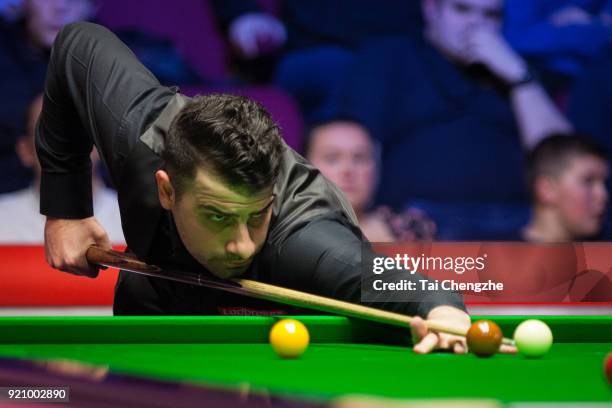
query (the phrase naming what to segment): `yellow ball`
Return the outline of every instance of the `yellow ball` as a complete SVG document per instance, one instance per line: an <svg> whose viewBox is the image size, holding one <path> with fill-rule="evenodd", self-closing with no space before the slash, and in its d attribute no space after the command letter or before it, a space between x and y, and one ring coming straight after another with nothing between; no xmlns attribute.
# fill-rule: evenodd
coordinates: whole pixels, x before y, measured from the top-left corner
<svg viewBox="0 0 612 408"><path fill-rule="evenodd" d="M274 324L269 334L269 340L272 347L277 354L283 358L295 358L300 356L305 351L309 344L310 337L307 329L304 324L299 321L292 319L283 319Z"/></svg>

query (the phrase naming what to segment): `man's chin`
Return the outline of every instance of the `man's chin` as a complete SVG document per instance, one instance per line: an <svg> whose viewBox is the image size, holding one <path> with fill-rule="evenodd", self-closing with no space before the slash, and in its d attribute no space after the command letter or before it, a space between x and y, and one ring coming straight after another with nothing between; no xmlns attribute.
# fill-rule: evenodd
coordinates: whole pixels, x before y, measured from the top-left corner
<svg viewBox="0 0 612 408"><path fill-rule="evenodd" d="M222 279L227 279L236 278L241 276L245 273L249 266L242 266L240 267L231 268L229 267L221 267L213 269L208 270L216 277Z"/></svg>

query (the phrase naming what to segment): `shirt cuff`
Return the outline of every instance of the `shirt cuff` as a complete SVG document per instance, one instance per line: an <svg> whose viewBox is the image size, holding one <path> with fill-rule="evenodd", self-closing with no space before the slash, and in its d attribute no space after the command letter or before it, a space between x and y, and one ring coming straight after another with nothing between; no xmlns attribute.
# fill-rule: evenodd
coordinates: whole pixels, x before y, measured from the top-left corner
<svg viewBox="0 0 612 408"><path fill-rule="evenodd" d="M457 308L463 311L468 312L464 304L462 295L458 292L450 291L446 292L442 291L438 291L428 295L419 302L417 313L420 317L426 318L430 311L436 307L441 306L449 306Z"/></svg>
<svg viewBox="0 0 612 408"><path fill-rule="evenodd" d="M52 173L42 173L41 177L40 194L40 213L49 217L67 219L81 219L93 216L92 191L92 177L91 172L84 171L77 173L60 174Z"/></svg>

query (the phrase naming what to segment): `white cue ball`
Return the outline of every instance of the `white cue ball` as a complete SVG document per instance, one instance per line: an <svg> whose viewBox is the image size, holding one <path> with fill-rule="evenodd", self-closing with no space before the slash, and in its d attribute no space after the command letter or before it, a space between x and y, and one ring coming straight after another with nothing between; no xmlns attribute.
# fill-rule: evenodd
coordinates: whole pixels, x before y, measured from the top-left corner
<svg viewBox="0 0 612 408"><path fill-rule="evenodd" d="M553 335L551 329L542 321L534 319L530 319L522 322L517 327L514 333L514 340L519 352L527 357L540 357L546 354L549 350L553 342Z"/></svg>

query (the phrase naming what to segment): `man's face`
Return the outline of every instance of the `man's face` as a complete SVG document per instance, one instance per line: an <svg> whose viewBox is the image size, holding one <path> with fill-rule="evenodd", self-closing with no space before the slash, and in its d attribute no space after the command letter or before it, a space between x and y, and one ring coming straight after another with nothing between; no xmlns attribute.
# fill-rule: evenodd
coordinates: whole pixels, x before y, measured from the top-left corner
<svg viewBox="0 0 612 408"><path fill-rule="evenodd" d="M27 18L28 31L37 45L44 48L50 48L58 33L64 25L78 21L90 19L93 9L92 0L26 0L24 4Z"/></svg>
<svg viewBox="0 0 612 408"><path fill-rule="evenodd" d="M555 202L559 215L567 230L577 239L592 236L600 231L607 204L608 196L606 185L609 170L607 163L598 157L589 155L581 155L570 159L568 166L557 178L553 183L556 190Z"/></svg>
<svg viewBox="0 0 612 408"><path fill-rule="evenodd" d="M244 273L264 244L270 224L273 199L272 188L255 194L242 193L232 190L216 175L205 168L200 168L197 172L195 179L178 200L174 200L169 206L165 205L161 196L163 206L171 210L181 239L186 248L193 257L213 274L220 278L229 278L238 276Z"/></svg>
<svg viewBox="0 0 612 408"><path fill-rule="evenodd" d="M356 124L348 122L335 122L320 127L313 132L308 157L312 164L320 170L322 174L333 182L342 190L353 207L358 213L365 210L371 200L376 184L376 166L374 146L370 139L366 129Z"/></svg>
<svg viewBox="0 0 612 408"><path fill-rule="evenodd" d="M442 51L454 58L461 59L466 52L467 38L471 30L478 27L484 27L497 31L501 29L503 10L503 0L424 0L424 11L427 37Z"/></svg>

